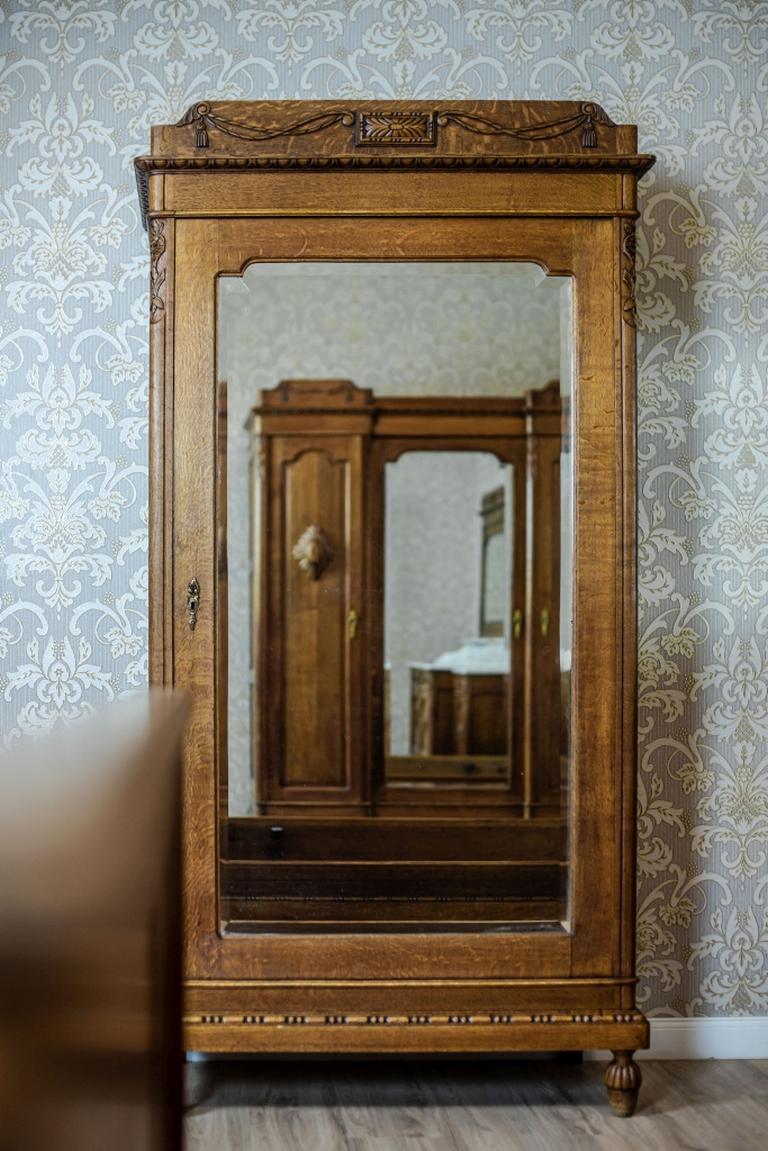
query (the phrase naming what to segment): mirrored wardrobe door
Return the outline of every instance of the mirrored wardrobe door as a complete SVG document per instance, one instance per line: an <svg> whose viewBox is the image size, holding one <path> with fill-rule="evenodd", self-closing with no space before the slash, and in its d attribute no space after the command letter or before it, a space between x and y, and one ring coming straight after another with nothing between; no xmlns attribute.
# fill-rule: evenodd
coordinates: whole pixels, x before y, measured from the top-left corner
<svg viewBox="0 0 768 1151"><path fill-rule="evenodd" d="M570 603L561 599L561 566L571 563L570 496L562 504L560 459L570 442L560 377L570 393L569 281L524 264L330 264L252 265L241 278L219 281L220 396L218 463L220 608L228 633L219 655L220 751L227 760L227 814L222 831L221 897L226 930L236 932L379 923L417 930L431 924L461 929L483 921L492 929L536 923L559 930L567 917L568 715ZM363 321L375 304L401 338L384 343ZM454 322L427 345L422 335L437 316L450 312Z"/></svg>

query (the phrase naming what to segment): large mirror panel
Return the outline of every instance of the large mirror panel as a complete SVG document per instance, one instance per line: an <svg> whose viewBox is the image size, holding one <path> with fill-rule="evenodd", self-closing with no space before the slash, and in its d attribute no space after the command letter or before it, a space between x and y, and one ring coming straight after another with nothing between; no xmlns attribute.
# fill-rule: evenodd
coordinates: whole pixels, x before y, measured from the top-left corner
<svg viewBox="0 0 768 1151"><path fill-rule="evenodd" d="M226 931L366 929L458 929L482 922L498 930L534 924L557 931L567 922L572 634L571 283L529 263L340 263L252 264L242 277L220 278L218 326L218 747L222 813L220 899Z"/></svg>

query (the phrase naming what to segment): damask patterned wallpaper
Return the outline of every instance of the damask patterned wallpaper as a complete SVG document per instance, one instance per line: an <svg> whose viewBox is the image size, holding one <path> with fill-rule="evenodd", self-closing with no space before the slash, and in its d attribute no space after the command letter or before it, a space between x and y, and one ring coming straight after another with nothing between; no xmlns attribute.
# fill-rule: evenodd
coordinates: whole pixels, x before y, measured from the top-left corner
<svg viewBox="0 0 768 1151"><path fill-rule="evenodd" d="M3 149L0 237L4 299L0 333L2 424L0 667L4 739L39 730L142 686L146 680L147 258L130 168L131 157L146 147L149 123L175 120L192 101L208 97L585 98L598 100L615 120L639 123L641 146L660 157L644 184L638 252L640 344L640 854L639 921L640 1001L654 1013L725 1014L768 1012L768 336L768 1L744 0L302 0L14 0L0 7L0 137Z"/></svg>

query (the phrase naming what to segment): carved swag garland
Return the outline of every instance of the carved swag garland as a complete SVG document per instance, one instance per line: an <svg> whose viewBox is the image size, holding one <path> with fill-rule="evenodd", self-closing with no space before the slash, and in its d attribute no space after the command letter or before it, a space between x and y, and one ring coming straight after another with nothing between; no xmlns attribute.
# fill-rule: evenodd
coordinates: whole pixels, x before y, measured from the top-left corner
<svg viewBox="0 0 768 1151"><path fill-rule="evenodd" d="M354 128L354 146L410 145L431 146L437 144L438 128L453 124L478 135L503 136L525 141L539 141L563 136L582 128L580 143L583 148L594 148L597 144L597 124L612 125L612 121L597 104L583 103L577 113L551 121L522 127L511 127L481 116L445 110L373 112L354 112L347 110L320 113L281 127L260 127L239 122L215 113L209 103L201 102L189 109L178 125L193 124L195 128L195 146L199 149L209 148L209 134L212 129L234 138L256 142L296 135L306 135L324 131L337 125Z"/></svg>

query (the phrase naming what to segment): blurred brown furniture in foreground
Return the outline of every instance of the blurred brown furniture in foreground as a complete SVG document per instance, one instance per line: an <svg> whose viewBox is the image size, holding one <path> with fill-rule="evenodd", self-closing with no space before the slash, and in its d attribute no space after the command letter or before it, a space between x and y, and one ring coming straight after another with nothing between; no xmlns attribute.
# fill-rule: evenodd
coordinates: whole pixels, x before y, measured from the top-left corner
<svg viewBox="0 0 768 1151"><path fill-rule="evenodd" d="M0 1126L4 1151L175 1151L181 1146L180 937L180 741L187 709L184 697L158 692L122 703L93 720L0 759Z"/></svg>

